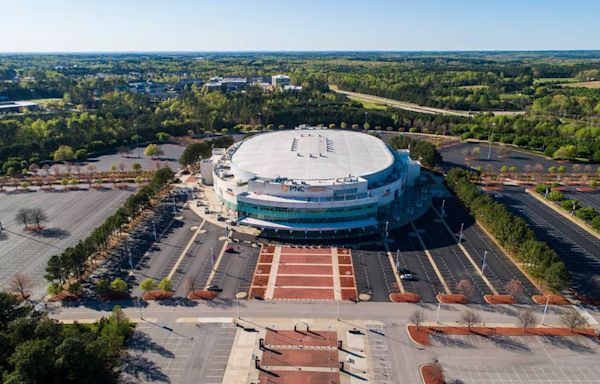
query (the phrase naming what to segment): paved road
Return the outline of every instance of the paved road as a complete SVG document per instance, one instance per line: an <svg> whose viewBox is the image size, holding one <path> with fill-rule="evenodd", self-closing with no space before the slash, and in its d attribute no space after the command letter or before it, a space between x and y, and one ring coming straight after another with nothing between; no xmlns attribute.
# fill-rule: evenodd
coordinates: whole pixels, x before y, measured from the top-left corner
<svg viewBox="0 0 600 384"><path fill-rule="evenodd" d="M429 321L436 319L438 305L425 303L416 304L381 302L339 302L339 306L330 302L274 302L254 300L240 300L240 314L242 318L267 318L271 317L286 318L304 318L335 319L339 308L340 317L347 319L380 320L384 321L406 319L416 309L423 309ZM142 302L142 314L145 319L155 319L162 324L174 322L177 318L187 318L191 317L204 318L237 317L235 300L218 299L213 302L194 301L185 303L159 302ZM48 303L49 316L58 320L95 319L110 315L113 306L119 304L127 316L133 319L139 319L141 313L135 302L131 301L112 302L58 303ZM531 308L541 317L543 305L485 305L474 304L470 305L442 304L440 308L440 322L457 322L462 310L473 309L479 311L483 322L517 324L516 316L520 308ZM549 306L545 324L559 324L559 317L563 309L557 306ZM600 309L591 308L587 310L596 320L600 320Z"/></svg>
<svg viewBox="0 0 600 384"><path fill-rule="evenodd" d="M571 273L571 284L574 290L583 293L590 293L594 288L591 276L600 275L600 241L549 208L545 206L526 193L522 187L505 187L501 201L514 213L522 217L534 231L539 239L546 242L556 251Z"/></svg>
<svg viewBox="0 0 600 384"><path fill-rule="evenodd" d="M6 287L10 278L17 272L25 273L31 278L33 285L32 291L34 299L43 297L46 293L47 282L44 277L48 259L53 255L62 253L67 247L75 245L79 240L86 237L109 216L114 213L123 202L135 190L110 190L101 191L89 190L62 192L35 192L15 194L0 194L0 220L5 230L0 231L0 286ZM27 232L23 230L23 225L15 220L15 214L20 208L40 207L44 209L49 218L44 231L38 232Z"/></svg>

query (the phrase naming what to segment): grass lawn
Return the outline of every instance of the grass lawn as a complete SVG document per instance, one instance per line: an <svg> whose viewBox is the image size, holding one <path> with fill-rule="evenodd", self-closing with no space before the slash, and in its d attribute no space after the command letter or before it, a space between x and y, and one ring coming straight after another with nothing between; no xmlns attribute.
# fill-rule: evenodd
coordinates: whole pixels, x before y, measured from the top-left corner
<svg viewBox="0 0 600 384"><path fill-rule="evenodd" d="M350 100L356 101L362 104L362 105L365 109L378 110L386 110L387 107L384 105L371 102L362 100L363 99L356 98L349 96Z"/></svg>
<svg viewBox="0 0 600 384"><path fill-rule="evenodd" d="M587 81L585 82L576 82L564 83L560 86L576 88L575 87L583 88L596 89L600 89L600 81Z"/></svg>
<svg viewBox="0 0 600 384"><path fill-rule="evenodd" d="M575 82L578 80L575 78L537 78L535 79L534 80L534 84L557 83L566 83Z"/></svg>

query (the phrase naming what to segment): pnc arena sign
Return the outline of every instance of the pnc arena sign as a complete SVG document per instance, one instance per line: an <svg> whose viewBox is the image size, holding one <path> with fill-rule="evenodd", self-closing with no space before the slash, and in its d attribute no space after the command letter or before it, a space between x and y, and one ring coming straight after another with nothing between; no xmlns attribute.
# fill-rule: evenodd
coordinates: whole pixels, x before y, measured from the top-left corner
<svg viewBox="0 0 600 384"><path fill-rule="evenodd" d="M292 185L282 184L281 189L284 192L298 192L302 193L309 192L325 192L327 188L321 187L309 186L311 187L300 185Z"/></svg>

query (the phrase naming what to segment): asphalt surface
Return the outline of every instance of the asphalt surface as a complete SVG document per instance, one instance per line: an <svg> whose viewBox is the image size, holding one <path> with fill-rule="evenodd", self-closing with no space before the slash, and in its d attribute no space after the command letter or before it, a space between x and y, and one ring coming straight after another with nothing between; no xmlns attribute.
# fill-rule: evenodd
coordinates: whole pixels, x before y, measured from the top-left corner
<svg viewBox="0 0 600 384"><path fill-rule="evenodd" d="M503 197L499 200L503 202L510 211L522 217L536 234L539 239L548 243L557 253L568 269L571 274L571 286L577 292L584 293L590 293L594 291L594 284L591 277L595 275L600 275L600 240L591 235L551 209L543 205L534 198L526 193L522 187L505 186L502 193Z"/></svg>
<svg viewBox="0 0 600 384"><path fill-rule="evenodd" d="M398 291L396 281L393 270L385 250L384 246L367 246L362 249L352 248L352 258L355 274L357 289L359 294L364 293L371 294L371 301L385 302L389 302L389 294Z"/></svg>
<svg viewBox="0 0 600 384"><path fill-rule="evenodd" d="M63 252L67 247L75 245L79 240L86 237L109 216L114 213L134 190L104 189L106 190L88 190L57 192L34 192L14 194L0 194L0 220L4 229L0 233L0 286L6 287L11 277L18 272L26 274L32 281L31 294L33 299L39 299L45 296L48 283L44 277L48 259L52 256ZM23 231L23 224L15 220L15 215L20 208L40 207L44 209L49 219L43 231L31 232Z"/></svg>
<svg viewBox="0 0 600 384"><path fill-rule="evenodd" d="M157 165L167 165L175 171L181 168L178 160L186 147L174 144L161 144L160 147L163 153L160 157L154 159L145 155L144 152L145 147L140 147L138 157L138 151L134 148L128 156L122 156L116 153L90 158L83 162L74 163L73 166L77 165L81 166L85 169L88 165L94 165L97 171L110 171L113 165L119 166L122 163L126 165L126 170L131 170L131 165L136 162L141 164L143 170L154 170ZM68 171L65 165L60 166L61 172Z"/></svg>
<svg viewBox="0 0 600 384"><path fill-rule="evenodd" d="M575 199L581 202L583 206L591 207L600 212L600 192L596 191L597 192L579 192L574 189L575 188L571 188L567 191L562 192L570 199Z"/></svg>
<svg viewBox="0 0 600 384"><path fill-rule="evenodd" d="M505 287L508 282L514 279L520 282L523 291L515 295L518 302L523 303L531 302L531 296L540 293L536 287L514 263L496 245L475 222L473 218L457 200L453 199L445 199L444 208L447 216L445 218L446 222L454 233L460 233L461 224L464 224L463 231L463 240L462 244L482 270L484 274L498 292L502 294L509 294ZM436 199L434 205L440 213L441 203L441 199ZM485 267L483 267L484 263L484 255L485 257Z"/></svg>
<svg viewBox="0 0 600 384"><path fill-rule="evenodd" d="M421 236L426 246L431 253L433 259L438 267L443 278L444 278L452 293L459 293L457 288L460 281L466 280L472 283L474 290L473 295L469 298L470 302L479 303L484 303L483 295L492 293L483 280L458 246L456 238L453 234L450 234L431 208L426 214L415 222L417 229L423 230Z"/></svg>
<svg viewBox="0 0 600 384"><path fill-rule="evenodd" d="M555 160L526 152L514 147L510 147L510 153L506 156L500 157L500 145L492 145L490 157L488 160L489 144L483 143L469 143L465 142L439 149L444 159L444 168L448 169L454 167L463 167L467 165L472 167L481 166L485 168L488 166L492 166L494 170L498 172L502 166L506 165L507 167L516 166L521 173L527 165L533 169L537 165L541 165L545 173L550 166L559 166L564 165L567 169L567 173L572 171L572 164ZM480 154L474 158L469 160L465 159L467 151L479 148Z"/></svg>
<svg viewBox="0 0 600 384"><path fill-rule="evenodd" d="M437 302L436 295L439 293L444 293L444 289L423 249L414 232L410 226L406 226L391 232L390 237L395 240L390 246L395 261L396 255L396 251L399 250L398 261L400 268L405 269L417 276L417 280L413 281L402 280L402 283L407 292L417 293L423 302Z"/></svg>
<svg viewBox="0 0 600 384"><path fill-rule="evenodd" d="M141 322L136 326L136 331L127 344L128 349L123 359L120 382L125 383L172 383L209 384L220 383L223 377L237 328L232 323L206 323L202 324L182 323L169 324L167 329L164 324L155 324L151 322Z"/></svg>

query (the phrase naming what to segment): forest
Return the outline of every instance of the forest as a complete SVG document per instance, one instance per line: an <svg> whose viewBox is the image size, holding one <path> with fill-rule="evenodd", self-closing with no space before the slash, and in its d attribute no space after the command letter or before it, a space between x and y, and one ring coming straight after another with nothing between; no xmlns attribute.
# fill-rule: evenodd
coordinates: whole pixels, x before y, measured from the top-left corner
<svg viewBox="0 0 600 384"><path fill-rule="evenodd" d="M91 154L130 145L137 140L152 142L165 135L202 137L215 134L290 128L300 124L322 125L334 128L422 132L498 141L542 152L549 156L600 162L600 89L582 86L566 87L565 83L581 84L600 78L600 53L593 51L571 52L514 52L420 53L350 52L202 54L0 55L0 100L46 99L43 110L0 116L0 173L13 176L25 173L31 164L48 161L62 144L70 147L82 154ZM212 76L244 76L266 81L275 73L289 74L293 83L303 87L301 91L291 92L268 91L252 85L243 91L207 93L200 84L183 85L173 97L158 100L146 94L130 92L126 84L140 81L173 84L187 80L200 79L205 82ZM434 107L472 111L472 117L425 114L386 107L372 108L329 90L331 84L343 89L372 94ZM509 116L492 114L497 110L524 111L523 115Z"/></svg>

